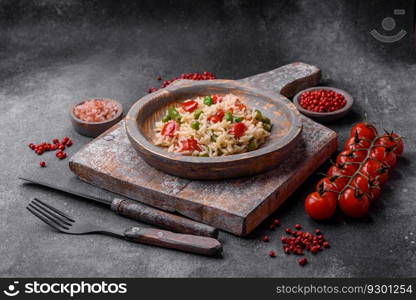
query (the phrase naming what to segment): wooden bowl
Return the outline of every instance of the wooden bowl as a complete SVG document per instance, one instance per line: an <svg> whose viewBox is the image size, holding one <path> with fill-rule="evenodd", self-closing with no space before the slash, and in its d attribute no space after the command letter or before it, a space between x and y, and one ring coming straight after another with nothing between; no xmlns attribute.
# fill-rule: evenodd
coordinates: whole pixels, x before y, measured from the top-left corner
<svg viewBox="0 0 416 300"><path fill-rule="evenodd" d="M127 115L125 124L128 137L140 156L150 165L167 173L181 177L193 179L214 180L239 177L252 175L276 168L281 160L290 155L290 151L298 141L302 127L300 114L292 103L282 96L263 92L245 84L230 80L210 80L206 81L185 81L173 84L166 88L150 94L137 101L131 108ZM169 152L164 148L156 146L151 142L154 135L154 124L162 118L168 106L181 101L194 97L215 94L226 94L231 93L242 98L250 108L261 110L264 115L270 118L273 125L272 131L266 143L254 151L233 155L218 157L204 157L186 156L176 153Z"/></svg>
<svg viewBox="0 0 416 300"><path fill-rule="evenodd" d="M325 86L318 86L303 90L297 93L293 98L293 102L298 110L303 114L317 121L322 123L331 122L339 119L344 117L351 109L354 101L351 95L345 91L337 88ZM304 109L299 103L300 95L306 91L320 90L321 89L330 90L343 95L347 103L344 107L338 110L331 112L314 112Z"/></svg>
<svg viewBox="0 0 416 300"><path fill-rule="evenodd" d="M82 135L89 137L96 137L117 123L122 119L123 115L123 109L121 104L117 101L112 99L104 98L92 98L94 99L108 101L113 101L118 107L118 111L114 118L112 119L101 122L87 122L82 120L78 118L74 115L74 108L79 105L87 101L93 99L87 99L83 101L72 106L71 107L69 112L72 124L75 130Z"/></svg>

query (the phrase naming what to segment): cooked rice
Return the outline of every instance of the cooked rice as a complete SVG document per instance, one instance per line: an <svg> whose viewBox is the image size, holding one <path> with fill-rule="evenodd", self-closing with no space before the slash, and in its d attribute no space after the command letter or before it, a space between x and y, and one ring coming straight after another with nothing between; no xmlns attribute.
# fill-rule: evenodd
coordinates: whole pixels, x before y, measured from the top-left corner
<svg viewBox="0 0 416 300"><path fill-rule="evenodd" d="M186 112L179 104L175 107L181 116L180 125L179 129L175 132L173 137L165 136L161 134L162 129L166 123L162 121L156 122L155 127L156 135L155 133L154 144L159 146L166 147L169 152L174 152L186 155L215 157L243 153L249 151L249 143L254 140L256 144L256 148L265 143L266 139L270 136L269 132L263 128L263 122L255 119L256 112L245 105L246 109L240 110L235 104L239 102L245 104L243 101L233 94L227 94L222 97L222 102L217 103L210 106L203 104L204 97L199 97L192 99L198 103L198 109L202 110L202 113L197 120L200 124L199 129L196 130L191 127L191 122L195 120L194 116L194 112ZM223 118L221 122L213 123L207 119L221 109L225 112L232 111L233 117L240 117L246 126L246 130L240 138L236 138L230 131L230 129L234 123ZM197 141L201 151L181 151L181 142L192 137Z"/></svg>

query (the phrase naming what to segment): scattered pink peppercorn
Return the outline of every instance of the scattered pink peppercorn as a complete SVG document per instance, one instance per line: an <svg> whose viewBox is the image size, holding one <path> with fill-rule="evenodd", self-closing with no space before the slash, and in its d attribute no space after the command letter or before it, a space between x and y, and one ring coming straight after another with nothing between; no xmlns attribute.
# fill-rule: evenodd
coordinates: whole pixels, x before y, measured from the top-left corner
<svg viewBox="0 0 416 300"><path fill-rule="evenodd" d="M306 265L307 263L307 259L305 258L302 258L298 259L298 264L302 266Z"/></svg>
<svg viewBox="0 0 416 300"><path fill-rule="evenodd" d="M38 144L31 143L28 145L30 149L34 151L37 155L41 155L45 153L45 152L59 150L55 152L55 156L60 159L63 159L67 157L67 154L63 151L66 147L70 147L73 143L69 137L65 136L62 140L61 142L56 138L52 139L52 143L42 142ZM38 164L42 167L46 167L46 163L43 161Z"/></svg>
<svg viewBox="0 0 416 300"><path fill-rule="evenodd" d="M268 253L270 257L276 257L276 252L274 251L269 251L269 253Z"/></svg>
<svg viewBox="0 0 416 300"><path fill-rule="evenodd" d="M265 242L269 242L269 236L266 235L262 237L262 240Z"/></svg>
<svg viewBox="0 0 416 300"><path fill-rule="evenodd" d="M295 226L295 229L300 230L302 229L302 226L299 224L295 224L294 228Z"/></svg>
<svg viewBox="0 0 416 300"><path fill-rule="evenodd" d="M169 80L164 80L160 88L164 88L166 87L176 80L180 79L193 80L209 80L216 79L216 77L213 73L205 71L206 72L200 73L186 73L182 74L178 77L173 78ZM148 89L148 93L151 93L156 91L159 89L153 87ZM159 75L156 79L159 81L163 79Z"/></svg>
<svg viewBox="0 0 416 300"><path fill-rule="evenodd" d="M312 246L310 249L310 251L312 254L316 254L319 250L319 246Z"/></svg>

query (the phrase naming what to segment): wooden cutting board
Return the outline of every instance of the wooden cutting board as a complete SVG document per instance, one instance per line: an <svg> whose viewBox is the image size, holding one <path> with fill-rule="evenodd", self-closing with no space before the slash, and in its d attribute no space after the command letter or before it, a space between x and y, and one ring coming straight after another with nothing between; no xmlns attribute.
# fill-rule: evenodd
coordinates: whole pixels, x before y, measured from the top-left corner
<svg viewBox="0 0 416 300"><path fill-rule="evenodd" d="M83 180L99 187L165 210L178 213L193 219L241 236L248 234L283 203L337 148L337 141L335 132L307 118L302 115L303 127L301 141L286 160L276 169L253 177L220 181L195 181L172 176L152 168L141 159L129 143L122 121L88 144L71 158L69 163L71 170ZM317 67L302 63L293 63L265 73L240 80L259 88L278 93L283 97L291 97L299 90L318 84L320 77L320 71Z"/></svg>

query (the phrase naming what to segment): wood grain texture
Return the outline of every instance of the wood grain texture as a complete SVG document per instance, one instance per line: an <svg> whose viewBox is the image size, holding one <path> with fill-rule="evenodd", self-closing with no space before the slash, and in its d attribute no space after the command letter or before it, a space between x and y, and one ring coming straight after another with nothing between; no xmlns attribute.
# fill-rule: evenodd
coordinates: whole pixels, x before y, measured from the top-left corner
<svg viewBox="0 0 416 300"><path fill-rule="evenodd" d="M162 230L149 228L141 228L133 227L126 230L124 233L125 238L130 241L135 242L158 246L161 247L174 249L187 252L195 253L208 256L219 256L222 252L222 246L219 241L213 238L184 234L180 234Z"/></svg>
<svg viewBox="0 0 416 300"><path fill-rule="evenodd" d="M140 203L136 201L115 198L111 205L111 209L118 214L135 220L139 220L142 222L150 224L176 232L187 234L218 238L218 229L208 225L186 218L173 214L162 211Z"/></svg>
<svg viewBox="0 0 416 300"><path fill-rule="evenodd" d="M70 169L83 180L100 187L165 210L179 213L190 218L238 235L247 235L268 216L278 208L336 149L336 133L329 129L301 115L303 126L301 137L302 143L297 144L290 154L276 169L248 178L219 181L195 181L169 175L154 168L145 163L131 146L124 128L124 120L87 145L70 159ZM302 72L301 76L305 77L305 72L309 72L311 85L316 84L319 79L319 68L304 64L293 64L259 75L244 79L253 85L280 90L286 87L285 82L292 82L298 72ZM264 74L271 74L271 83ZM296 92L292 85L291 92Z"/></svg>

